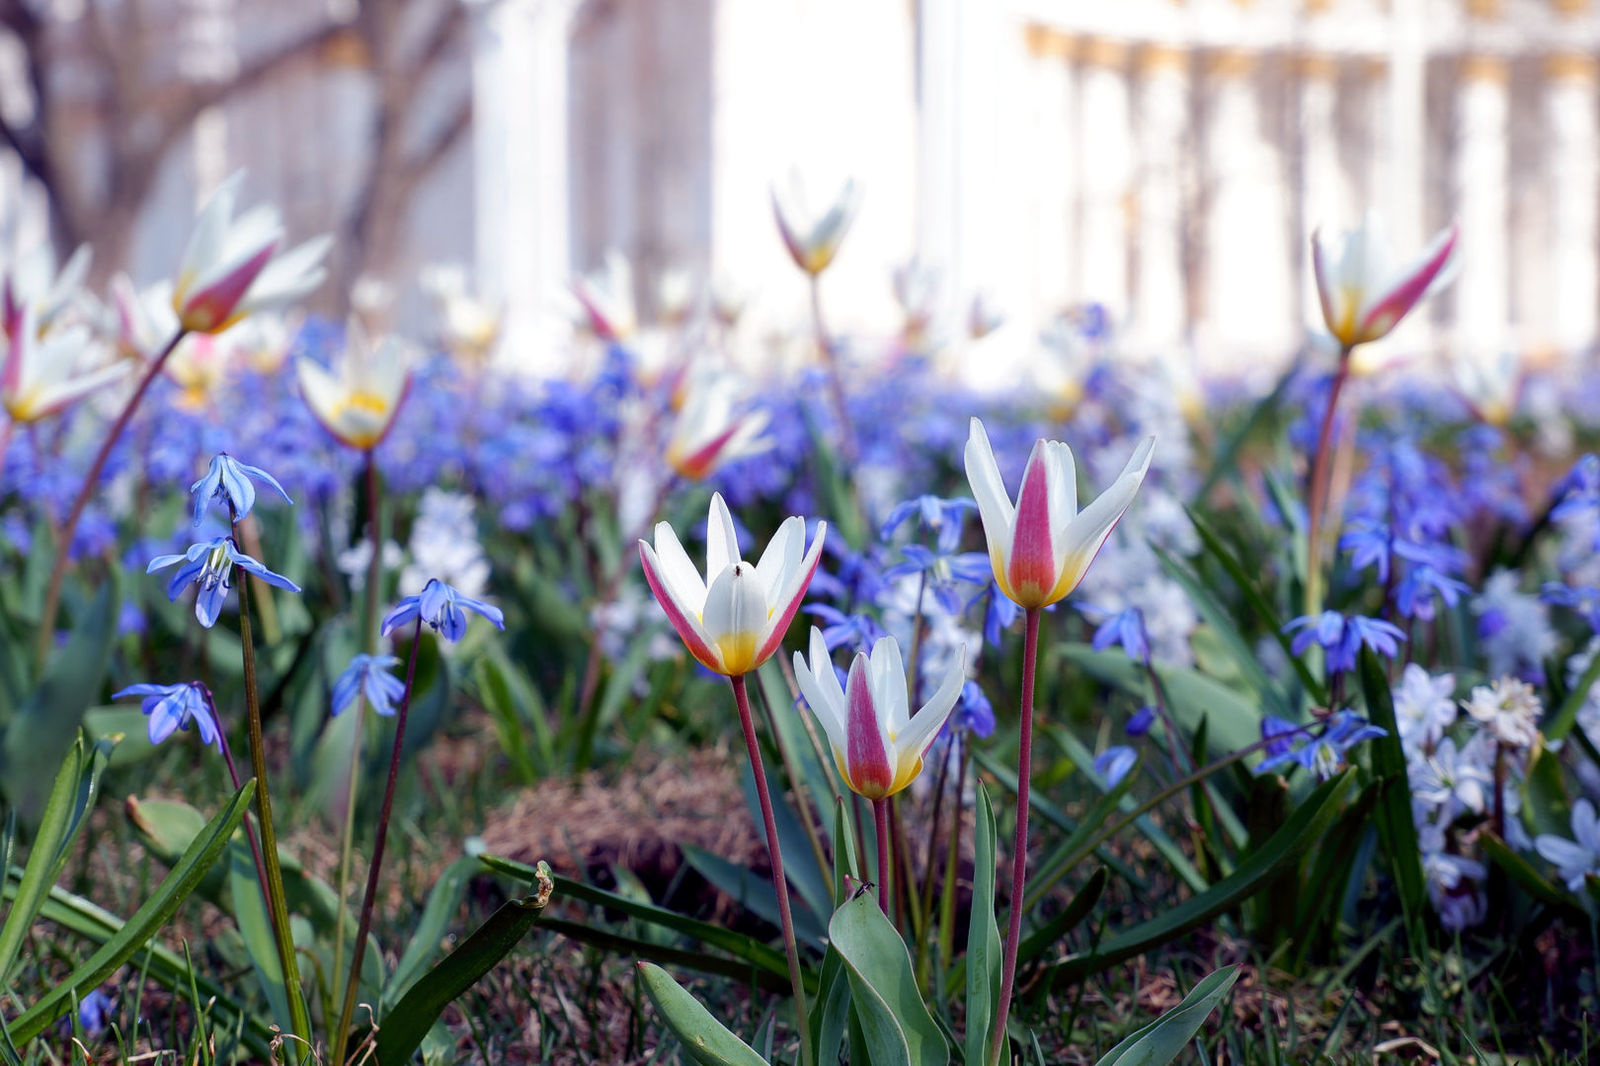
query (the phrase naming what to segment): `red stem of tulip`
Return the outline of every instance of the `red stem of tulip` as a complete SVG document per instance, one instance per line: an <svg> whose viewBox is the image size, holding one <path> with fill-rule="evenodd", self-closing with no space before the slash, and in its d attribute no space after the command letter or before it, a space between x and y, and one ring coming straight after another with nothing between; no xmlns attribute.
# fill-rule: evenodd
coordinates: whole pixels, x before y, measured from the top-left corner
<svg viewBox="0 0 1600 1066"><path fill-rule="evenodd" d="M744 675L737 675L730 678L753 772L763 818L794 1000L801 1047L802 1066L812 1066L807 1007L791 913L790 900L782 859L774 812L756 736Z"/></svg>
<svg viewBox="0 0 1600 1066"><path fill-rule="evenodd" d="M890 857L890 838L888 822L888 798L873 800L874 819L877 844L877 862L878 894L881 908L885 916L889 915Z"/></svg>
<svg viewBox="0 0 1600 1066"><path fill-rule="evenodd" d="M1338 400L1350 373L1351 347L1344 347L1340 353L1338 366L1320 428L1309 484L1306 595L1306 615L1316 615L1321 609L1321 526L1329 489L1329 463L1333 445L1332 434Z"/></svg>
<svg viewBox="0 0 1600 1066"><path fill-rule="evenodd" d="M354 1016L366 943L371 925L377 888L400 766L409 705L412 696L422 620L419 616L414 626L403 694L397 706L395 736L384 796L380 812L366 886L339 1023L333 1034L333 1054L328 1061L333 1066L342 1066L350 1027Z"/></svg>
<svg viewBox="0 0 1600 1066"><path fill-rule="evenodd" d="M1018 801L1012 875L1012 892L1007 935L1004 946L1002 978L998 1009L991 1044L990 1062L998 1063L1006 1043L1006 1031L1015 982L1015 974L1022 922L1027 858L1034 699L1041 608L1027 608L1025 615L1025 639L1022 688L1020 708L1020 736L1018 774Z"/></svg>
<svg viewBox="0 0 1600 1066"><path fill-rule="evenodd" d="M121 436L143 397L171 354L187 332L182 326L156 357L114 423L91 466L62 528L38 629L37 663L41 671L54 644L54 633L66 564L76 529L111 451Z"/></svg>

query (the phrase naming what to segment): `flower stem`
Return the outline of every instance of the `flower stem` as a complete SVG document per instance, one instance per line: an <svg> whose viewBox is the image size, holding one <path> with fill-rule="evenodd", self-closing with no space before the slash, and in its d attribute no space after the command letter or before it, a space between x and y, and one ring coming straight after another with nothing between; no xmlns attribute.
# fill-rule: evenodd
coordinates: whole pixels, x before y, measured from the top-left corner
<svg viewBox="0 0 1600 1066"><path fill-rule="evenodd" d="M363 472L366 496L369 541L372 547L365 587L365 610L362 621L362 647L368 655L376 652L378 634L380 589L382 582L382 533L379 510L381 505L377 470L373 450L369 449L364 452Z"/></svg>
<svg viewBox="0 0 1600 1066"><path fill-rule="evenodd" d="M964 740L957 736L958 751L956 756L958 769L954 794L955 799L942 884L939 935L940 958L947 964L954 954L954 937L957 864L963 825L961 800L964 792L968 754Z"/></svg>
<svg viewBox="0 0 1600 1066"><path fill-rule="evenodd" d="M123 433L137 407L169 357L187 333L181 326L153 361L111 428L94 459L62 528L41 614L38 632L37 664L41 671L54 643L54 633L65 569L76 529L111 452ZM260 788L265 791L264 780Z"/></svg>
<svg viewBox="0 0 1600 1066"><path fill-rule="evenodd" d="M1347 346L1341 349L1337 368L1321 423L1308 488L1308 517L1306 593L1306 614L1314 616L1320 611L1322 598L1321 549L1321 526L1329 488L1329 466L1333 444L1332 438L1338 400L1350 373L1351 347Z"/></svg>
<svg viewBox="0 0 1600 1066"><path fill-rule="evenodd" d="M253 823L246 817L244 823L258 877L258 883L274 925L276 925L276 919L272 911L262 850ZM238 773L224 727L215 712L215 706L208 688L206 694L207 702L212 705L213 716L218 722L218 734L219 746L236 793L243 786Z"/></svg>
<svg viewBox="0 0 1600 1066"><path fill-rule="evenodd" d="M990 1054L990 1063L998 1063L1006 1043L1006 1030L1014 988L1025 894L1033 723L1033 705L1037 667L1037 654L1041 608L1026 608L1023 674L1020 708L1020 735L1018 777L1018 802L1007 938L1004 945L1001 989Z"/></svg>
<svg viewBox="0 0 1600 1066"><path fill-rule="evenodd" d="M813 273L810 277L810 294L813 323L816 340L828 378L831 400L839 422L842 457L847 465L854 465L859 453L853 426L848 409L840 368L828 334L822 312L820 293L820 276Z"/></svg>
<svg viewBox="0 0 1600 1066"><path fill-rule="evenodd" d="M876 832L878 893L881 908L885 916L889 915L890 869L890 844L888 820L888 798L873 799L874 823Z"/></svg>
<svg viewBox="0 0 1600 1066"><path fill-rule="evenodd" d="M796 1020L800 1040L802 1066L814 1066L810 1038L807 1006L791 912L790 901L773 808L756 736L744 675L737 675L730 678L751 765L763 818L795 1006Z"/></svg>
<svg viewBox="0 0 1600 1066"><path fill-rule="evenodd" d="M329 1060L330 1066L341 1066L355 1009L366 942L370 930L377 888L402 755L404 737L420 641L421 620L420 615L414 626L403 694L397 706L395 735L388 774L374 842L366 887L338 1026L332 1035L334 1052Z"/></svg>
<svg viewBox="0 0 1600 1066"><path fill-rule="evenodd" d="M240 580L238 584L240 608L240 630L252 770L257 782L257 814L261 829L262 856L269 906L289 1004L294 1035L310 1040L312 1036L310 1021L301 986L280 867L268 785L249 603L248 580ZM241 578L247 576L235 568Z"/></svg>

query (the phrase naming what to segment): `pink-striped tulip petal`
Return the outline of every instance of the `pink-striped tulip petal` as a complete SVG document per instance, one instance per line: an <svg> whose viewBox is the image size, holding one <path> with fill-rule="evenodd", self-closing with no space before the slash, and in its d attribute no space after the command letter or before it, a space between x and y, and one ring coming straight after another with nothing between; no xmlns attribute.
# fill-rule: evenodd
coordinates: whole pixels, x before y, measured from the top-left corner
<svg viewBox="0 0 1600 1066"><path fill-rule="evenodd" d="M869 799L883 799L907 787L921 771L924 754L953 711L966 678L962 656L952 663L938 690L914 717L908 714L907 678L896 640L885 636L874 644L870 656L859 652L850 666L846 685L841 688L821 631L813 626L810 641L810 662L798 651L794 657L795 676L807 703L827 736L841 776L852 790Z"/></svg>
<svg viewBox="0 0 1600 1066"><path fill-rule="evenodd" d="M331 246L331 237L319 237L277 256L284 232L277 210L269 205L259 205L235 219L232 215L242 174L235 174L217 190L200 214L184 254L173 293L172 307L185 331L218 333L253 311L279 308L309 293L326 275L319 264Z"/></svg>
<svg viewBox="0 0 1600 1066"><path fill-rule="evenodd" d="M25 306L7 342L0 368L0 405L15 423L31 423L55 414L84 396L123 377L131 367L121 362L96 366L104 350L92 340L88 328L77 325L56 328L41 336L33 308Z"/></svg>
<svg viewBox="0 0 1600 1066"><path fill-rule="evenodd" d="M1347 349L1386 336L1426 296L1450 281L1460 231L1456 223L1437 233L1419 255L1396 270L1389 267L1389 251L1379 216L1370 211L1362 226L1341 234L1333 244L1325 241L1320 230L1313 234L1313 266L1325 324L1338 342Z"/></svg>
<svg viewBox="0 0 1600 1066"><path fill-rule="evenodd" d="M714 672L733 677L755 670L777 650L818 566L827 527L820 522L810 550L804 550L805 521L798 517L787 518L756 564L742 560L731 515L720 494L713 494L708 521L706 578L696 570L669 523L657 524L653 544L639 541L641 562L649 587L694 658Z"/></svg>
<svg viewBox="0 0 1600 1066"><path fill-rule="evenodd" d="M812 216L805 207L804 196L797 180L792 180L787 197L781 197L775 188L772 192L772 201L775 217L783 242L796 264L809 275L818 275L830 265L853 221L860 202L859 188L853 180L848 180L827 211L820 217Z"/></svg>
<svg viewBox="0 0 1600 1066"><path fill-rule="evenodd" d="M1075 465L1070 449L1061 442L1040 440L1032 451L1015 508L1008 496L982 422L973 417L964 456L966 472L983 522L993 573L1002 593L1025 608L1038 608L1059 601L1075 589L1115 525L1134 498L1150 464L1155 438L1144 439L1112 486L1080 512L1077 508Z"/></svg>
<svg viewBox="0 0 1600 1066"><path fill-rule="evenodd" d="M759 453L771 447L771 439L760 437L770 417L764 410L742 415L734 415L738 385L726 376L707 380L693 381L676 420L666 451L667 463L681 476L694 480L703 479L731 460Z"/></svg>

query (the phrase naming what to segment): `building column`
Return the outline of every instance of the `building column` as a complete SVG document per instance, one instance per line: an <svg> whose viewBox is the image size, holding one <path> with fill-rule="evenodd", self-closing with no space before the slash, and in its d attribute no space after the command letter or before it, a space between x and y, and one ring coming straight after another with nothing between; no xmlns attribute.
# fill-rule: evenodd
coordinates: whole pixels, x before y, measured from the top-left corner
<svg viewBox="0 0 1600 1066"><path fill-rule="evenodd" d="M1208 117L1206 161L1210 194L1204 287L1208 347L1231 361L1284 354L1292 343L1296 304L1287 247L1288 229L1283 183L1277 153L1263 137L1255 80L1256 56L1239 50L1222 50L1208 56L1210 105Z"/></svg>
<svg viewBox="0 0 1600 1066"><path fill-rule="evenodd" d="M1188 52L1165 45L1150 45L1138 54L1139 170L1137 209L1137 282L1133 300L1136 345L1149 355L1169 355L1186 340L1188 313L1184 259L1184 166L1190 150Z"/></svg>
<svg viewBox="0 0 1600 1066"><path fill-rule="evenodd" d="M464 0L473 12L473 118L477 269L476 286L484 299L505 309L502 352L521 364L546 359L568 328L557 311L571 272L568 223L568 53L570 22L578 0Z"/></svg>
<svg viewBox="0 0 1600 1066"><path fill-rule="evenodd" d="M1456 140L1454 160L1458 209L1462 230L1460 275L1455 284L1455 327L1460 351L1467 356L1496 357L1508 341L1506 330L1509 297L1507 193L1508 69L1505 60L1491 55L1465 56L1460 65L1456 104Z"/></svg>
<svg viewBox="0 0 1600 1066"><path fill-rule="evenodd" d="M1320 227L1326 237L1358 221L1353 210L1339 148L1336 116L1338 65L1330 56L1309 54L1301 57L1296 65L1299 94L1299 245L1295 250L1295 262L1300 265L1300 318L1312 331L1325 331L1314 270L1310 267L1311 237Z"/></svg>
<svg viewBox="0 0 1600 1066"><path fill-rule="evenodd" d="M1079 135L1077 157L1077 182L1081 192L1079 291L1083 299L1103 304L1115 322L1122 323L1128 310L1129 224L1133 150L1127 68L1128 48L1120 42L1096 37L1084 42L1080 52Z"/></svg>
<svg viewBox="0 0 1600 1066"><path fill-rule="evenodd" d="M1034 111L1034 153L1031 168L1035 227L1032 304L1042 319L1069 304L1078 288L1072 271L1073 251L1077 246L1075 209L1074 163L1078 145L1073 64L1076 39L1041 26L1029 26L1027 37L1030 67L1030 93Z"/></svg>
<svg viewBox="0 0 1600 1066"><path fill-rule="evenodd" d="M1551 334L1549 338L1563 355L1589 351L1597 338L1597 307L1600 303L1600 160L1597 156L1596 59L1585 53L1563 53L1547 57L1544 111L1547 128L1550 218L1551 279L1549 318Z"/></svg>

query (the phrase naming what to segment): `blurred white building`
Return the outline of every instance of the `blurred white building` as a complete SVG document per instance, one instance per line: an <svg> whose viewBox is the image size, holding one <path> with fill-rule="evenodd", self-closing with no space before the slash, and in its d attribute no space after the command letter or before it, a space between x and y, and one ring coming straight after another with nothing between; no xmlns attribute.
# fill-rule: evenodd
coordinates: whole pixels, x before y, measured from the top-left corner
<svg viewBox="0 0 1600 1066"><path fill-rule="evenodd" d="M1318 317L1306 250L1314 226L1355 222L1369 206L1382 212L1403 255L1455 217L1462 222L1464 259L1454 290L1394 341L1416 349L1585 353L1594 341L1600 293L1596 87L1600 6L1582 0L986 0L480 0L477 45L478 265L484 285L513 298L513 337L535 330L571 267L592 265L613 246L634 258L640 277L675 264L731 279L761 295L758 313L778 321L803 315L805 286L785 258L771 222L767 187L797 169L817 200L852 175L866 187L862 213L823 288L838 324L888 332L898 321L888 287L891 268L915 255L941 273L943 310L953 323L979 288L1010 313L1016 350L1058 309L1091 300L1108 305L1136 351L1194 350L1205 364L1235 366L1287 356Z"/></svg>
<svg viewBox="0 0 1600 1066"><path fill-rule="evenodd" d="M853 176L865 191L860 215L822 286L833 327L872 337L899 327L890 272L914 256L937 272L946 335L958 334L972 295L983 290L1009 323L985 344L985 366L1032 354L1037 331L1062 309L1094 301L1110 308L1134 354L1192 352L1207 366L1251 366L1290 355L1318 318L1306 251L1310 231L1380 209L1402 255L1454 218L1461 220L1464 258L1453 291L1405 326L1392 344L1416 350L1574 354L1590 351L1600 314L1600 117L1597 113L1600 0L465 0L470 31L426 102L471 90L472 131L413 194L403 250L383 265L402 288L428 260L468 260L484 295L506 308L509 357L536 366L565 341L567 279L618 249L631 259L645 322L655 275L680 267L751 294L751 330L803 333L808 292L775 233L768 189L798 173L816 202ZM285 75L208 113L165 165L129 253L140 278L157 278L176 260L196 201L234 167L250 167L252 193L279 201L297 234L334 227L358 194L371 94L360 76L367 58L336 40ZM348 17L357 0L170 0L188 28L173 51L150 53L192 80L224 78L296 19ZM44 233L39 205L0 142L0 235L16 245ZM25 114L26 99L0 32L0 113ZM415 325L420 301L399 300L399 317Z"/></svg>

